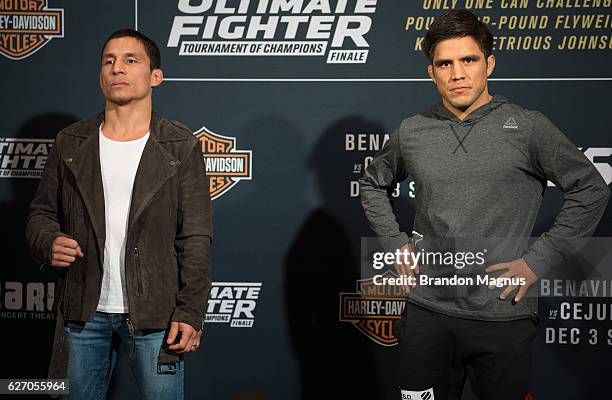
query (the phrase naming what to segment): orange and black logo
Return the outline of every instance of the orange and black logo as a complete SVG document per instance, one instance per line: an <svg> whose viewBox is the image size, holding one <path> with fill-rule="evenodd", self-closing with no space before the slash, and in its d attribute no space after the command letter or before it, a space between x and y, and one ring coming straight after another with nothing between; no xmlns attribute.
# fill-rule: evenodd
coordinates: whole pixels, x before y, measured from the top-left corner
<svg viewBox="0 0 612 400"><path fill-rule="evenodd" d="M399 286L381 285L374 284L373 278L358 280L356 284L356 293L350 293L344 292L340 293L340 321L349 322L370 339L383 346L393 346L398 343L398 339L393 330L393 321L401 318L405 305L405 298ZM380 277L398 277L395 273L387 271Z"/></svg>
<svg viewBox="0 0 612 400"><path fill-rule="evenodd" d="M47 0L0 0L0 53L13 60L19 60L30 56L54 38L63 37L64 27L63 9L47 8Z"/></svg>
<svg viewBox="0 0 612 400"><path fill-rule="evenodd" d="M252 152L249 150L236 150L236 138L219 135L211 131L204 127L193 133L200 141L210 185L210 193L213 200L228 192L232 188L241 180L251 180L252 166Z"/></svg>

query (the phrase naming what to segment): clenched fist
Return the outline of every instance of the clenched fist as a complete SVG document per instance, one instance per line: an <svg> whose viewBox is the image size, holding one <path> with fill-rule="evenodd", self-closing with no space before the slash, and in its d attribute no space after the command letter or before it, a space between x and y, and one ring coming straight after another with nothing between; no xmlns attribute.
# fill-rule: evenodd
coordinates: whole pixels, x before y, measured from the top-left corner
<svg viewBox="0 0 612 400"><path fill-rule="evenodd" d="M51 267L68 267L75 261L76 257L85 257L77 241L64 236L59 236L54 239L52 245L52 256Z"/></svg>

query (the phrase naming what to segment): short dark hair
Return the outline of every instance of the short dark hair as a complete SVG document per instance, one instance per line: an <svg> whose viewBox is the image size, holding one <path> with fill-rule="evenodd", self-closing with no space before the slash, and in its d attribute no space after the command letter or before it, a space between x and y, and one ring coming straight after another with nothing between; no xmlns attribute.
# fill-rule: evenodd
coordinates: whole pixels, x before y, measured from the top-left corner
<svg viewBox="0 0 612 400"><path fill-rule="evenodd" d="M109 36L102 47L101 52L101 57L103 57L104 49L109 42L114 39L126 37L131 37L136 39L142 44L149 59L151 70L161 68L161 55L158 47L152 39L141 33L133 29L125 28L116 31Z"/></svg>
<svg viewBox="0 0 612 400"><path fill-rule="evenodd" d="M493 37L486 24L478 20L477 16L471 12L466 10L451 10L435 18L426 35L422 47L429 61L432 62L436 45L441 41L449 39L471 36L478 44L485 56L485 60L492 54L493 46Z"/></svg>

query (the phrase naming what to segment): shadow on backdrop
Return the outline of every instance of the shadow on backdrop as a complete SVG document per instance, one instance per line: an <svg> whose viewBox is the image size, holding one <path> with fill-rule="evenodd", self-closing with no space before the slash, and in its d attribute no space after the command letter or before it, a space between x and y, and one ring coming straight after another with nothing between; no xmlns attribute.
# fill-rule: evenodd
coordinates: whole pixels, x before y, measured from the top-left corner
<svg viewBox="0 0 612 400"><path fill-rule="evenodd" d="M311 212L303 223L286 257L285 287L291 339L301 370L301 395L303 400L318 399L323 393L334 398L369 399L397 398L398 392L393 388L394 354L393 348L385 348L368 339L349 323L339 321L339 302L340 292L354 292L357 279L370 277L360 276L360 239L374 234L368 226L358 197L351 198L350 181L356 181L361 175L354 172L354 164L363 164L365 156L374 152L345 152L345 135L349 133L382 133L387 132L382 125L359 116L348 116L330 125L313 147L307 161L307 168L315 173L321 204ZM395 201L405 211L409 211L409 203L400 199Z"/></svg>

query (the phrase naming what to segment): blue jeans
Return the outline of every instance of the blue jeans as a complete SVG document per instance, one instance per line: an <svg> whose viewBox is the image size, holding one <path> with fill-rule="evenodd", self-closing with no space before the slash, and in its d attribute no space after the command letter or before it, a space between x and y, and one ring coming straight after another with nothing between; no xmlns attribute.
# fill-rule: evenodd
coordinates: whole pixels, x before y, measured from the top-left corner
<svg viewBox="0 0 612 400"><path fill-rule="evenodd" d="M105 399L112 372L120 349L127 355L131 345L131 338L129 337L127 321L128 314L117 314L96 312L93 320L83 323L67 322L64 329L69 351L68 372L70 399ZM165 331L147 331L134 331L135 352L128 362L144 398L160 400L183 399L183 359L174 364L159 364L158 359L160 348L165 336Z"/></svg>

